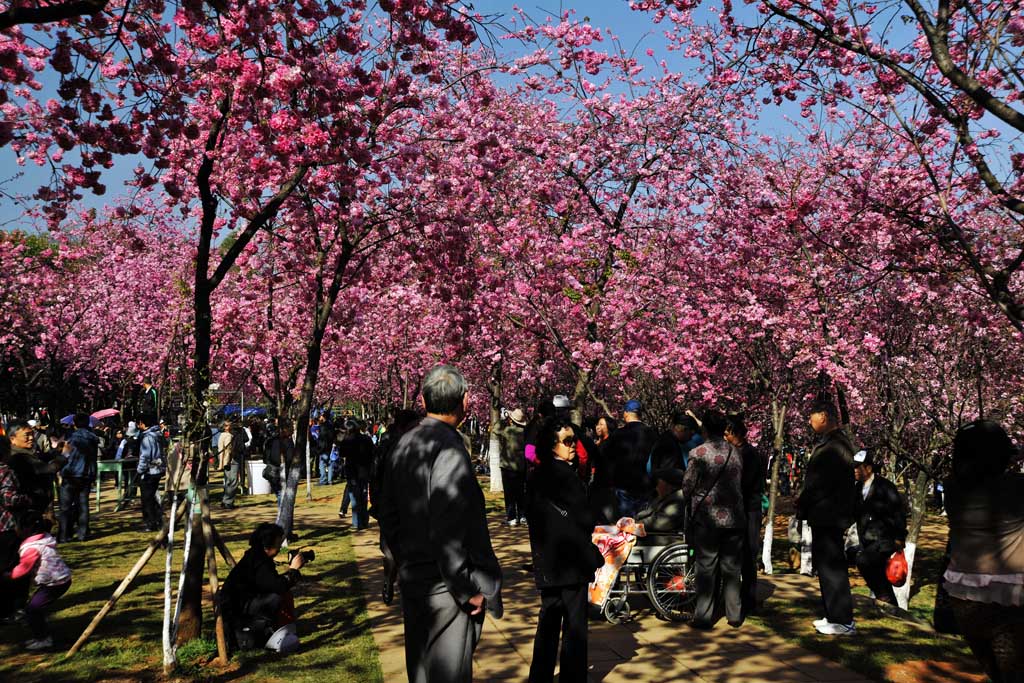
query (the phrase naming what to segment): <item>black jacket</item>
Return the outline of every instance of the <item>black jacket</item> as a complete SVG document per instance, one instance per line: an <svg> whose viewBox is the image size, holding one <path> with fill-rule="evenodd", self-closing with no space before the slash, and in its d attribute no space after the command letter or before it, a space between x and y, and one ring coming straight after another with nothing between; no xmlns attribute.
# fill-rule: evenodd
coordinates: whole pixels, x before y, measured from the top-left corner
<svg viewBox="0 0 1024 683"><path fill-rule="evenodd" d="M661 435L653 447L651 458L651 471L655 472L662 469L670 469L685 470L685 465L683 461L683 446L670 430Z"/></svg>
<svg viewBox="0 0 1024 683"><path fill-rule="evenodd" d="M613 433L606 442L604 457L610 472L611 486L639 497L647 496L653 488L647 470L647 463L655 443L656 435L653 429L641 422L635 420Z"/></svg>
<svg viewBox="0 0 1024 683"><path fill-rule="evenodd" d="M347 435L339 445L339 455L344 458L345 466L345 474L348 481L358 481L369 482L372 474L374 455L374 445L372 439L367 435L361 433Z"/></svg>
<svg viewBox="0 0 1024 683"><path fill-rule="evenodd" d="M65 460L60 456L49 462L43 460L33 452L18 448L13 448L7 465L15 472L19 485L19 492L29 496L32 501L32 509L42 511L47 509L53 497L53 487L55 476Z"/></svg>
<svg viewBox="0 0 1024 683"><path fill-rule="evenodd" d="M500 592L502 581L501 570L492 546L487 526L485 500L460 434L446 423L428 416L401 438L390 455L382 462L381 495L377 507L381 531L397 561L404 594L408 595L442 581L460 606L479 593L485 596L487 609L499 618L503 611Z"/></svg>
<svg viewBox="0 0 1024 683"><path fill-rule="evenodd" d="M603 558L591 539L594 526L594 519L588 504L586 488L572 465L563 461L543 462L529 478L527 485L527 515L532 556L537 588L576 585L593 582L595 570L603 564Z"/></svg>
<svg viewBox="0 0 1024 683"><path fill-rule="evenodd" d="M687 502L681 491L676 490L663 497L655 499L645 508L638 513L635 521L643 524L652 544L660 542L667 544L677 539L658 539L658 536L683 531L686 519Z"/></svg>
<svg viewBox="0 0 1024 683"><path fill-rule="evenodd" d="M853 448L849 438L843 429L837 429L824 435L814 448L806 466L804 484L797 500L798 518L808 521L812 526L829 526L848 527L854 522L855 484L853 469Z"/></svg>
<svg viewBox="0 0 1024 683"><path fill-rule="evenodd" d="M741 483L745 507L748 512L757 511L760 515L761 505L761 499L765 489L765 484L767 464L757 449L752 445L747 443L740 449L740 453L743 465L743 473Z"/></svg>
<svg viewBox="0 0 1024 683"><path fill-rule="evenodd" d="M887 479L875 474L866 500L863 496L863 483L856 483L855 512L858 536L862 546L883 542L905 541L907 531L903 501L896 487Z"/></svg>
<svg viewBox="0 0 1024 683"><path fill-rule="evenodd" d="M249 548L228 575L221 590L222 602L226 614L231 615L241 614L246 604L256 596L270 594L281 594L291 589L300 579L300 571L290 568L283 574L278 574L274 560L266 555L262 550Z"/></svg>

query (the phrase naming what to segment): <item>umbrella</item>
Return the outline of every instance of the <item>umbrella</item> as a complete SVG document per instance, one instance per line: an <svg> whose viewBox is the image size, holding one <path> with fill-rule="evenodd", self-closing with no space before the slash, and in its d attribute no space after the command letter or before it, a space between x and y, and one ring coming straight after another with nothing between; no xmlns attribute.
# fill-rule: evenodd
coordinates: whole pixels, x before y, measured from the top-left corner
<svg viewBox="0 0 1024 683"><path fill-rule="evenodd" d="M62 425L71 426L74 424L74 413L61 419L60 422ZM94 427L101 421L93 415L89 419L89 426Z"/></svg>
<svg viewBox="0 0 1024 683"><path fill-rule="evenodd" d="M90 417L100 420L118 415L120 414L118 409L111 408L102 409L93 413Z"/></svg>

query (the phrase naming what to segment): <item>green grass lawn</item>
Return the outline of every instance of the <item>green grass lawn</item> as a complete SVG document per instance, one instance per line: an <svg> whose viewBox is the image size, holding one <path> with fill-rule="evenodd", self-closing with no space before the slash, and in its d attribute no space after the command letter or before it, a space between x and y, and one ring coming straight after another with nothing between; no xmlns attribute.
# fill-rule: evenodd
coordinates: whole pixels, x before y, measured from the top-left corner
<svg viewBox="0 0 1024 683"><path fill-rule="evenodd" d="M73 571L73 586L58 603L59 611L50 619L59 650L46 654L27 654L20 647L28 636L24 626L0 626L0 680L25 682L82 681L163 681L161 637L165 553L159 550L77 656L66 660L63 656L144 550L151 535L141 531L141 512L137 509L115 513L106 501L100 514L92 516L92 540L63 545L60 551ZM378 654L370 632L346 522L338 520L337 509L341 486L313 488L318 499L308 504L300 491L296 527L301 536L298 546L315 546L317 558L303 570L303 580L295 591L301 649L286 658L267 652L237 653L225 670L208 665L216 655L211 611L204 613L203 638L183 646L179 652L180 667L175 679L205 681L257 680L271 682L333 681L359 683L382 681ZM235 511L214 510L214 521L236 559L245 551L249 531L260 521L274 521L275 508L272 496L243 497ZM180 570L182 555L181 537L179 532L174 557L175 571ZM226 576L227 567L219 561L220 580Z"/></svg>
<svg viewBox="0 0 1024 683"><path fill-rule="evenodd" d="M850 576L854 594L857 634L851 637L831 638L818 636L809 623L820 616L820 599L816 590L811 590L805 598L791 600L768 600L759 614L750 621L771 630L811 651L876 680L895 680L894 671L907 667L912 662L947 662L954 670L971 674L980 672L980 668L964 642L959 638L937 633L931 627L936 585L946 537L945 520L929 514L920 538L913 573L913 585L909 607L910 618L898 618L875 608L869 591L854 566L850 568ZM774 573L783 575L795 573L788 565L787 555L790 546L785 537L785 518L777 518L773 548Z"/></svg>

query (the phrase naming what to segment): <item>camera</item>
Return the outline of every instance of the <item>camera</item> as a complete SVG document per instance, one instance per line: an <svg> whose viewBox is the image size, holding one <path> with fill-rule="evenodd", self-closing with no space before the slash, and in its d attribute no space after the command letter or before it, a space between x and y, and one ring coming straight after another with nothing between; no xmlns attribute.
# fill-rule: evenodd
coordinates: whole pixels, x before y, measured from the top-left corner
<svg viewBox="0 0 1024 683"><path fill-rule="evenodd" d="M309 563L315 560L315 551L311 549L304 550L300 550L290 550L288 553L288 559L290 563L297 555L301 555L305 563Z"/></svg>

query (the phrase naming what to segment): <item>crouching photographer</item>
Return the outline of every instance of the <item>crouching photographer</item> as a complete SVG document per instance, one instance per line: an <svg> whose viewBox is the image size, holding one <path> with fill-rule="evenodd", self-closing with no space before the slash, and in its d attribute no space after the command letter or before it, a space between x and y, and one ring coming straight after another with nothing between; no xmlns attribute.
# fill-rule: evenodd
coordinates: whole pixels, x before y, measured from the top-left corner
<svg viewBox="0 0 1024 683"><path fill-rule="evenodd" d="M235 646L240 649L253 649L266 647L283 652L293 651L298 645L294 627L294 603L291 590L301 578L299 570L314 557L312 550L290 553L288 569L282 575L277 572L274 559L280 551L285 535L282 527L271 523L260 523L249 538L249 548L228 575L221 593L221 609Z"/></svg>

